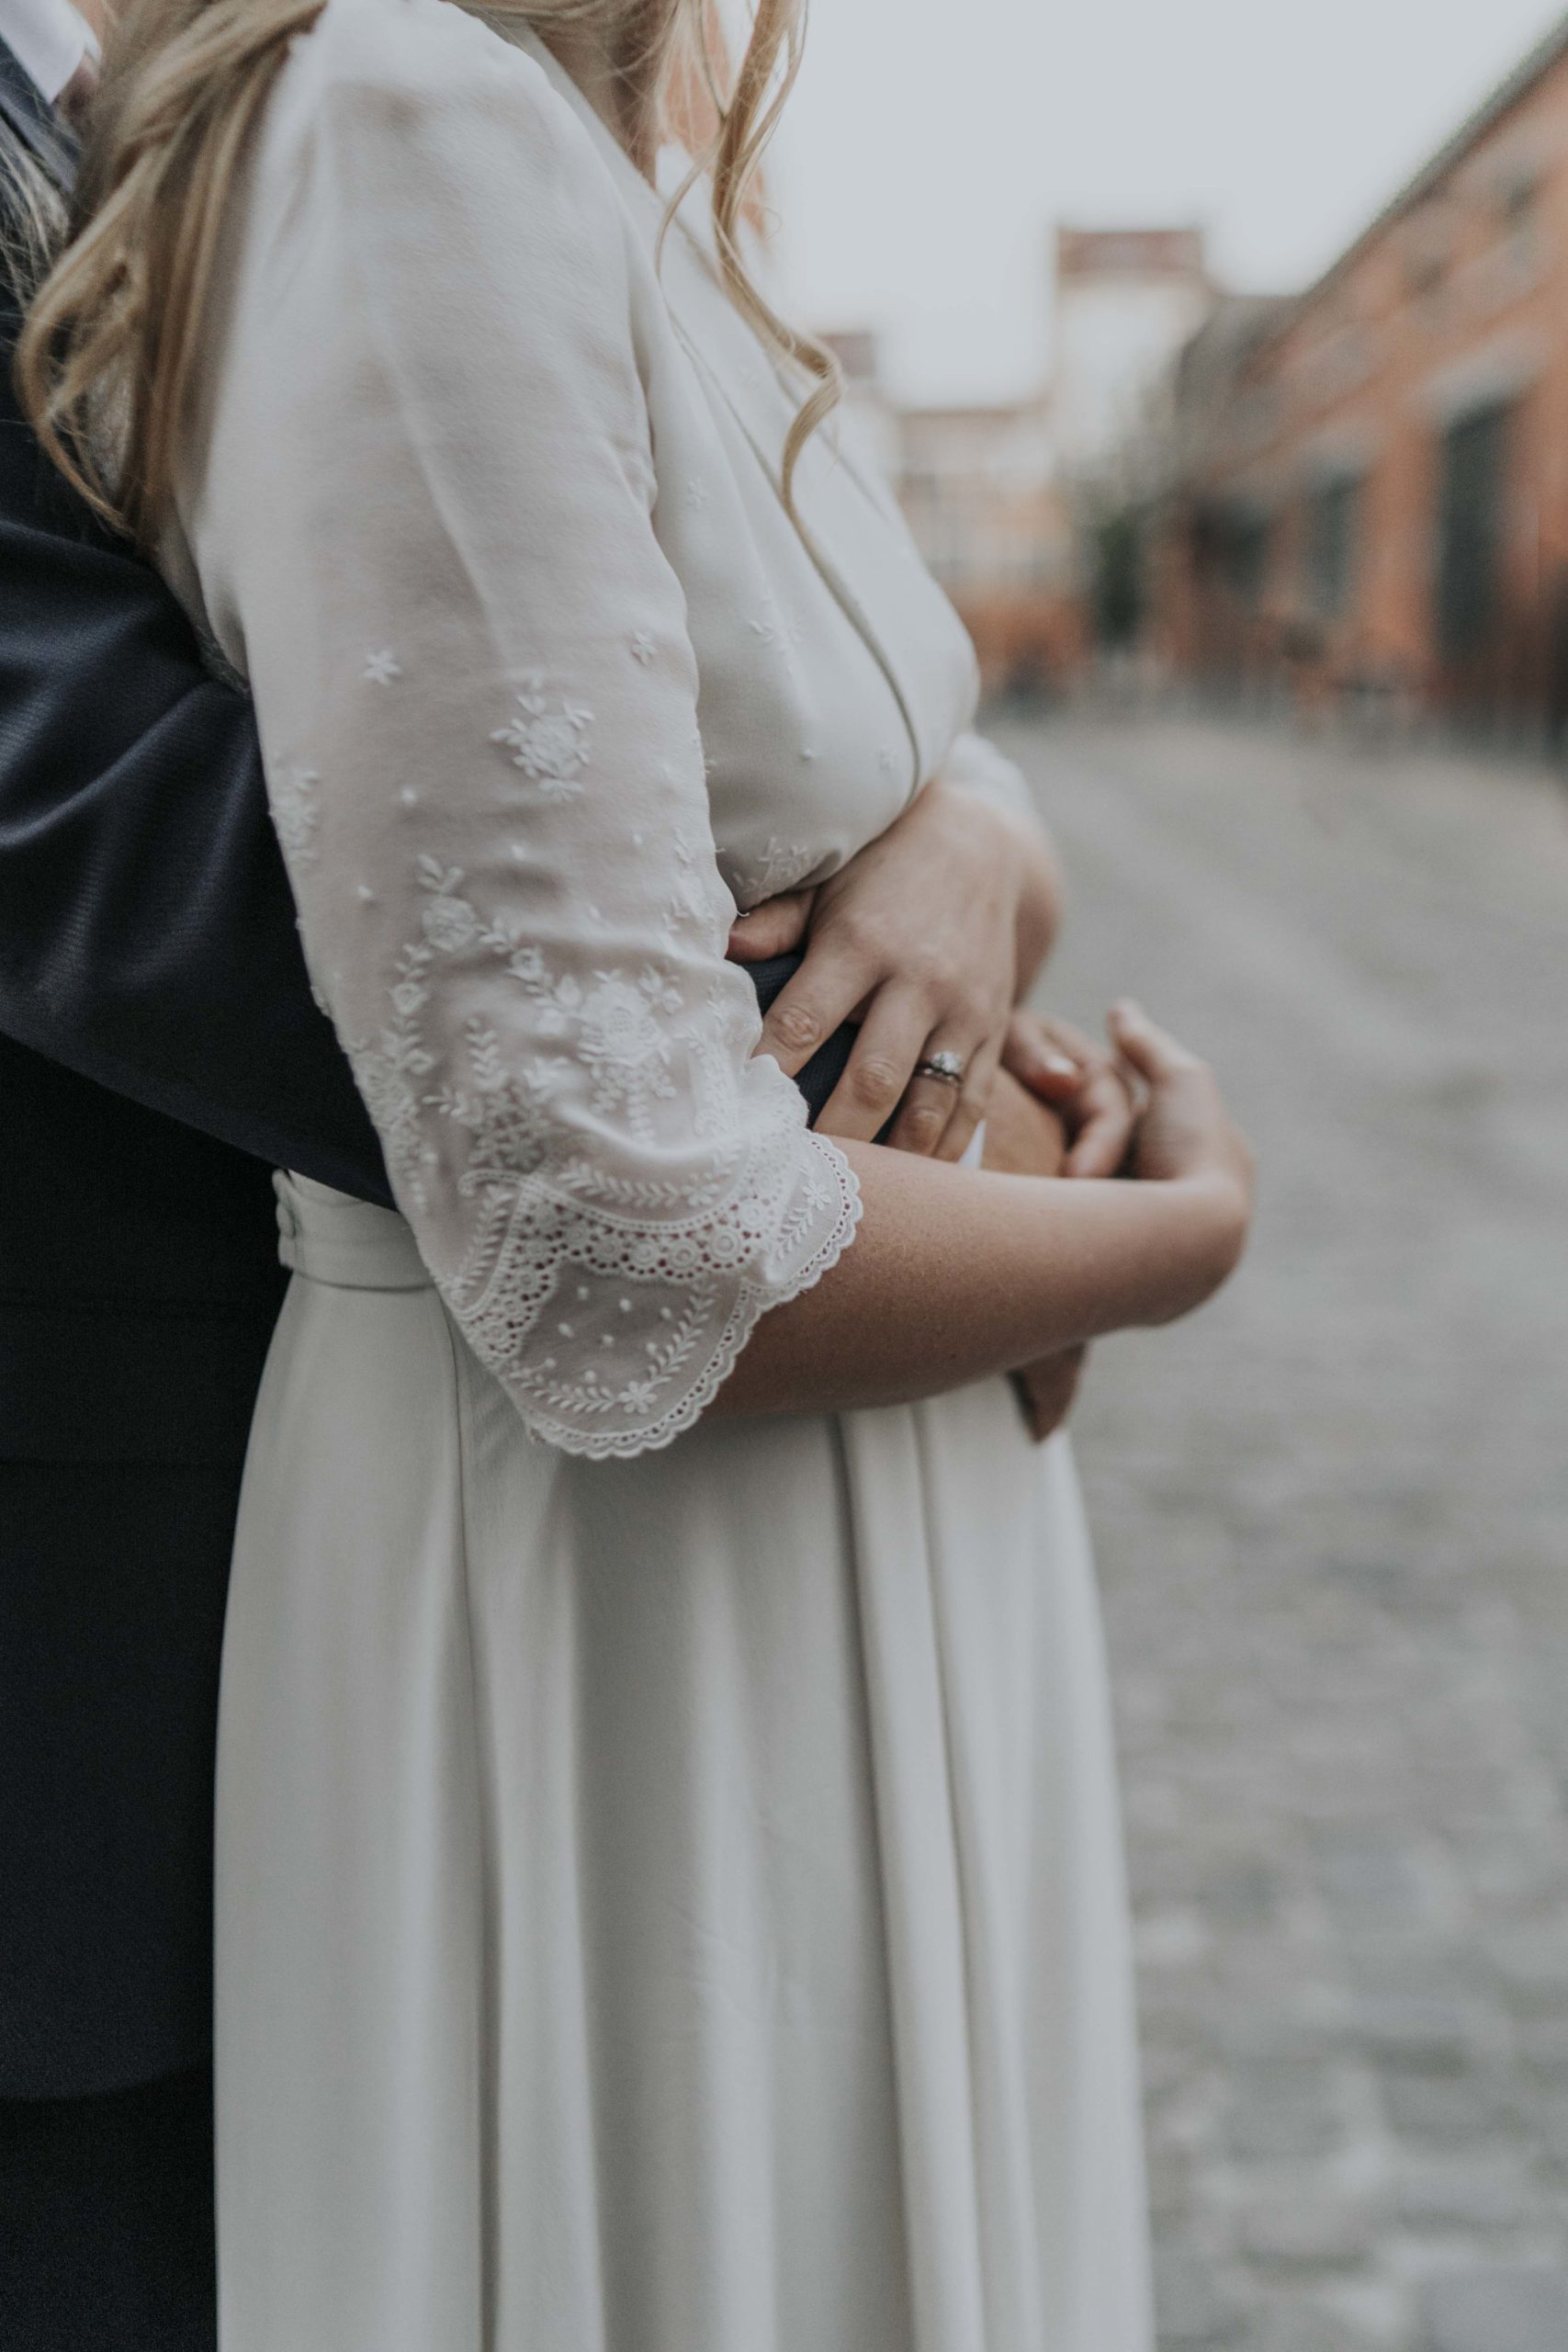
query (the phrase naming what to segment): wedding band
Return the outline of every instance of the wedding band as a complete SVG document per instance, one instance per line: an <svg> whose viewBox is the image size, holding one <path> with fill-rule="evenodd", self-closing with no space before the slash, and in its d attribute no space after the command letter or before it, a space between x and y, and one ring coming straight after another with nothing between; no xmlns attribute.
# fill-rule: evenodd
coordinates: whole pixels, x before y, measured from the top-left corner
<svg viewBox="0 0 1568 2352"><path fill-rule="evenodd" d="M961 1087L964 1075L964 1063L956 1053L947 1050L941 1050L916 1063L914 1076L932 1079L946 1083Z"/></svg>

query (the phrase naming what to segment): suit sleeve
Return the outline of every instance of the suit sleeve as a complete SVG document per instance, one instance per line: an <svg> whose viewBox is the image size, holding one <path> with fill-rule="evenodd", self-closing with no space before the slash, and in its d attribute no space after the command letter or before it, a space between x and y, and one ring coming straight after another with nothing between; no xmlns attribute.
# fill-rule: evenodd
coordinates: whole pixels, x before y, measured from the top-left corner
<svg viewBox="0 0 1568 2352"><path fill-rule="evenodd" d="M18 317L8 295L0 299L0 1031L85 1077L249 1152L384 1204L391 1201L379 1144L333 1034L310 995L288 883L269 817L253 717L247 699L209 674L185 614L158 576L100 532L58 481L21 420L10 373Z"/></svg>

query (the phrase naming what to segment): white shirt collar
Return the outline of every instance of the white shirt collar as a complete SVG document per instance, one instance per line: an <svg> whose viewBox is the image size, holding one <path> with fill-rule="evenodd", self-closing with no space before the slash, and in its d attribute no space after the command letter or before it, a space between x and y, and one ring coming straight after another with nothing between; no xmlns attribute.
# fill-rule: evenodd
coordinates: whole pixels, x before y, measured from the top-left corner
<svg viewBox="0 0 1568 2352"><path fill-rule="evenodd" d="M86 23L69 0L0 0L0 35L46 100L54 104L89 51L98 47Z"/></svg>

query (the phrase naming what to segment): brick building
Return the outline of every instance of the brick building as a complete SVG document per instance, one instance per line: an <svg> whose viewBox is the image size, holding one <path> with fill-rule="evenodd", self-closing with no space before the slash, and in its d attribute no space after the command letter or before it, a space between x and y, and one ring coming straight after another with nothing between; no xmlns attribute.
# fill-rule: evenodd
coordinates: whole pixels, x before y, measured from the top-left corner
<svg viewBox="0 0 1568 2352"><path fill-rule="evenodd" d="M1151 641L1178 673L1234 684L1283 684L1304 706L1366 703L1562 729L1568 719L1568 17L1510 74L1307 293L1286 302L1223 300L1180 355L1151 484L1146 554Z"/></svg>

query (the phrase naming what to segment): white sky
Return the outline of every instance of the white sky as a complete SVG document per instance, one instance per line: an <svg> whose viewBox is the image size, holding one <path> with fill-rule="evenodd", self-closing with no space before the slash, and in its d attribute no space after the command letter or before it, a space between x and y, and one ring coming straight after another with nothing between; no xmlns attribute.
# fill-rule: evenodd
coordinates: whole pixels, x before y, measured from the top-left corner
<svg viewBox="0 0 1568 2352"><path fill-rule="evenodd" d="M1543 0L814 0L805 64L769 168L784 226L779 250L793 313L816 327L869 324L883 330L888 376L902 397L934 401L1009 396L1040 379L1048 344L1046 259L1048 225L1203 220L1221 279L1241 289L1287 289L1306 282L1562 13Z"/></svg>

